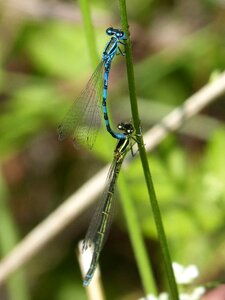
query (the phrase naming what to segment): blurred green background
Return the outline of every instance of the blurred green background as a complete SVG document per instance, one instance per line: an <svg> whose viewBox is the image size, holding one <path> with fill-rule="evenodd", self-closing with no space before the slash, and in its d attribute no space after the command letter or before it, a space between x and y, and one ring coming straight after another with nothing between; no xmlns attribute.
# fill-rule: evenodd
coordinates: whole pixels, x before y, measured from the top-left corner
<svg viewBox="0 0 225 300"><path fill-rule="evenodd" d="M73 100L85 84L92 72L91 61L87 48L79 3L75 1L16 1L0 1L0 168L0 253L2 257L21 239L106 163L112 159L114 145L109 136L102 131L92 152L84 148L75 149L70 141L58 142L56 129ZM225 157L224 153L225 145L224 119L225 115L225 95L208 107L199 115L188 121L180 132L170 134L149 156L149 161L173 260L185 265L197 264L200 269L202 282L223 278L225 266L224 220L225 216ZM164 0L160 1L134 0L127 3L128 14L133 47L135 75L143 132L147 130L163 116L198 90L225 68L225 6L223 1L216 0L186 1ZM0 290L0 299L68 300L77 299L87 299L81 280L81 276L75 252L78 241L84 237L92 213L91 209L78 218L26 265L21 272L11 278ZM118 204L114 223L100 259L103 283L106 299L136 299L144 295L132 248L128 238L125 219ZM130 164L126 177L145 239L147 249L152 262L159 287L165 290L159 247L139 158ZM125 60L120 57L115 59L110 77L109 101L114 125L121 121L129 121L131 117L129 106L125 64ZM100 58L108 38L104 30L110 26L120 27L117 1L97 1L91 1L91 10ZM100 146L105 143L113 146ZM118 203L119 195L115 197Z"/></svg>

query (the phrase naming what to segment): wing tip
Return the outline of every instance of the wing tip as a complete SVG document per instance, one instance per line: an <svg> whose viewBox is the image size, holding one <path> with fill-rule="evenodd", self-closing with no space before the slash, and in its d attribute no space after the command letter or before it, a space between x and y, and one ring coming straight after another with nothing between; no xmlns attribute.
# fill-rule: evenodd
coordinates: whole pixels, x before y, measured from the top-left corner
<svg viewBox="0 0 225 300"><path fill-rule="evenodd" d="M58 137L59 141L60 141L64 140L66 135L65 134L63 130L63 126L61 125L60 124L57 128Z"/></svg>

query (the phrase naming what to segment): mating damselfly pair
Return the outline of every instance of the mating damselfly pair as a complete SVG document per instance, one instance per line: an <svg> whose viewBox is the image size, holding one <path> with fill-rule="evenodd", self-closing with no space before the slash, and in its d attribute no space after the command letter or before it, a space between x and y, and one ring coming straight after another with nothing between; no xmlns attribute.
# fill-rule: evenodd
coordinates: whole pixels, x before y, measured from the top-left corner
<svg viewBox="0 0 225 300"><path fill-rule="evenodd" d="M121 45L125 45L126 35L122 30L116 29L110 27L106 31L107 35L112 36L106 45L102 55L102 59L85 87L78 98L74 102L72 107L66 115L62 123L58 128L59 137L61 140L68 136L72 136L75 143L85 143L90 148L93 146L96 136L101 124L99 105L99 99L102 99L102 110L104 115L104 119L107 131L111 134L112 137L118 140L114 153L113 160L107 178L103 194L98 203L88 229L87 233L83 242L83 250L85 250L93 245L93 253L91 263L83 282L84 287L89 285L98 263L100 253L102 249L107 236L112 219L112 215L113 197L116 181L126 154L132 146L132 142L134 131L132 124L123 122L119 123L117 127L120 132L115 132L111 127L108 116L106 101L107 97L109 73L111 68L112 61L116 54L120 54L124 56L124 52L120 48Z"/></svg>

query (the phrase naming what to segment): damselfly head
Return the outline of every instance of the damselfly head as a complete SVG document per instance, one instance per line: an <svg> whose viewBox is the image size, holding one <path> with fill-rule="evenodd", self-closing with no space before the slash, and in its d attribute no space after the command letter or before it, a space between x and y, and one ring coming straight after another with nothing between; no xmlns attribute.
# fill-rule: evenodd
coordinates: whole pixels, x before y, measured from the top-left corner
<svg viewBox="0 0 225 300"><path fill-rule="evenodd" d="M126 36L124 32L122 30L113 28L114 27L110 27L106 29L106 34L110 36L111 36L115 35L118 39L121 39L126 40Z"/></svg>
<svg viewBox="0 0 225 300"><path fill-rule="evenodd" d="M125 135L129 135L133 133L134 131L133 125L130 123L122 122L118 124L117 127L120 131L123 131Z"/></svg>

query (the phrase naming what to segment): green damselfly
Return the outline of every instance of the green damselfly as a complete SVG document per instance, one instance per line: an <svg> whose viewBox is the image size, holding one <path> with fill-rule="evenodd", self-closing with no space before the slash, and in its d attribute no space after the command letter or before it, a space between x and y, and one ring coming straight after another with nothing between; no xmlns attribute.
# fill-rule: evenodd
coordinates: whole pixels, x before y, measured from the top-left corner
<svg viewBox="0 0 225 300"><path fill-rule="evenodd" d="M133 126L129 123L122 123L117 126L119 130L123 132L125 138L119 140L114 151L114 157L107 177L105 189L101 198L97 206L89 226L87 233L83 242L83 251L88 248L93 246L93 253L91 263L83 281L83 286L88 286L93 276L99 260L100 253L106 240L112 220L112 214L113 196L115 188L116 181L121 168L122 164L127 152L132 148L132 135L134 131Z"/></svg>

